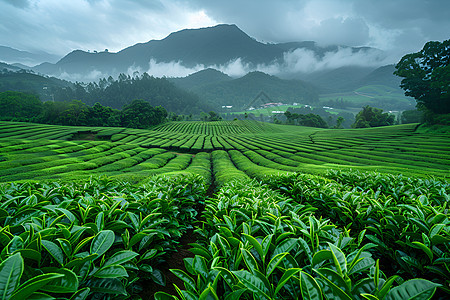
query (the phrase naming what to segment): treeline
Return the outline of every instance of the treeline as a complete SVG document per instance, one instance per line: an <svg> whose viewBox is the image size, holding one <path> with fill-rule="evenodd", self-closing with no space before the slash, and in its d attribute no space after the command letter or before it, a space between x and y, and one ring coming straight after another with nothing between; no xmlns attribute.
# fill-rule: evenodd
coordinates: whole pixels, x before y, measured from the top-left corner
<svg viewBox="0 0 450 300"><path fill-rule="evenodd" d="M40 101L38 96L26 93L9 91L0 93L0 120L7 121L20 121L59 125L80 126L98 126L115 127L146 128L160 124L166 121L169 115L165 108L158 106L154 107L148 102L144 100L134 100L124 106L122 110L115 109L96 103L92 106L86 104L79 100L74 100L66 102L54 102L48 101L44 103Z"/></svg>
<svg viewBox="0 0 450 300"><path fill-rule="evenodd" d="M317 107L313 108L309 107L290 107L286 110L291 114L287 116L286 115L287 119L291 118L294 124L300 125L301 118L296 118L296 116L314 114L320 116L323 121L329 126L326 127L332 128L334 127L339 128L350 128L353 123L355 119L354 114L347 112L340 112L336 114L332 114L327 111L321 107ZM318 120L316 124L323 124L318 118L314 118ZM302 123L311 123L310 120L307 120ZM312 127L326 128L321 126L314 126ZM302 125L305 126L310 126L308 125Z"/></svg>
<svg viewBox="0 0 450 300"><path fill-rule="evenodd" d="M51 77L42 76L34 73L33 71L23 69L16 71L11 71L5 68L0 71L0 92L13 91L24 92L38 95L41 101L50 101L54 100L54 91L62 89L74 85L70 82Z"/></svg>
<svg viewBox="0 0 450 300"><path fill-rule="evenodd" d="M153 106L162 106L167 110L179 114L183 114L198 113L198 111L208 111L213 110L213 107L200 100L198 96L192 93L182 90L164 78L156 78L145 73L145 74L132 76L123 74L120 74L117 80L113 79L111 76L107 79L103 78L96 82L92 82L87 84L76 82L73 87L68 87L55 89L54 94L55 99L59 101L69 101L76 99L81 101L89 105L93 105L97 102L104 106L108 106L117 109L121 109L135 99L142 99L147 101Z"/></svg>
<svg viewBox="0 0 450 300"><path fill-rule="evenodd" d="M92 106L97 102L104 106L108 106L117 109L121 109L135 99L142 99L147 101L153 106L163 106L168 111L178 114L185 114L198 113L201 111L207 112L216 109L204 100L202 100L195 94L181 89L165 78L156 78L145 73L141 75L137 74L133 76L122 74L116 79L112 77L102 78L98 82L84 83L79 82L73 83L50 77L41 76L28 70L21 70L16 72L5 69L0 71L0 92L11 91L17 91L30 93L39 95L41 101L50 101L69 102L73 100L79 100L88 105Z"/></svg>

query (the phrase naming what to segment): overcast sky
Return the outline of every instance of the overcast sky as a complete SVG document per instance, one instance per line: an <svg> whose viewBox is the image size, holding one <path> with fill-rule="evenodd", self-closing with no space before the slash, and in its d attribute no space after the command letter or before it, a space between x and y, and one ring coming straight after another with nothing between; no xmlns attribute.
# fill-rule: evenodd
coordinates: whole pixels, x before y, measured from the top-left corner
<svg viewBox="0 0 450 300"><path fill-rule="evenodd" d="M387 51L395 57L399 58L404 54L417 51L429 40L445 40L450 38L450 0L444 0L191 0L9 0L0 0L0 45L31 51L42 50L62 56L76 49L117 51L140 42L146 42L153 39L162 39L172 32L187 28L207 27L222 23L235 24L248 34L261 42L279 42L313 40L321 44L339 44L351 46L371 46Z"/></svg>

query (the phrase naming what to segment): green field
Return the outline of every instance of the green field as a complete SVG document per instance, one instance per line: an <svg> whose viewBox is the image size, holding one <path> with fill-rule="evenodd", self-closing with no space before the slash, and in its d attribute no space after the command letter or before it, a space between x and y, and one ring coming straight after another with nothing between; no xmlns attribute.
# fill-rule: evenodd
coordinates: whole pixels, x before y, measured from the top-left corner
<svg viewBox="0 0 450 300"><path fill-rule="evenodd" d="M354 130L327 130L295 126L276 125L251 121L224 121L220 122L185 122L167 123L152 130L113 128L82 128L7 122L0 122L0 181L64 179L79 179L97 174L101 174L137 182L155 174L182 172L190 172L214 179L214 165L219 161L228 160L240 171L253 178L275 173L298 172L320 174L329 169L347 169L383 172L408 175L432 175L442 177L448 176L450 168L449 134L420 133L416 131L417 124ZM216 151L225 151L228 156L216 155Z"/></svg>
<svg viewBox="0 0 450 300"><path fill-rule="evenodd" d="M364 129L338 130L271 124L247 120L211 122L170 122L148 130L117 128L59 126L12 122L0 122L0 269L0 290L7 299L356 299L446 299L450 293L450 220L449 213L450 135L444 131L426 131L414 124Z"/></svg>

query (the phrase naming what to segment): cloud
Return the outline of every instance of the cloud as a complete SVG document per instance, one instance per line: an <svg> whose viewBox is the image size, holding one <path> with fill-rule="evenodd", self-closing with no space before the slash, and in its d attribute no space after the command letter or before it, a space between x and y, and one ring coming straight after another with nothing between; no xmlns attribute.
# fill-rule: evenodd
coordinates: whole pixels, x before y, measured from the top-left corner
<svg viewBox="0 0 450 300"><path fill-rule="evenodd" d="M298 49L284 54L284 61L280 70L280 72L293 73L301 72L302 73L310 73L318 71L340 68L346 66L374 67L378 67L387 63L388 63L387 58L381 51L374 49L363 51L353 52L351 48L340 48L335 52L326 52L322 58L316 56L312 51L304 49Z"/></svg>
<svg viewBox="0 0 450 300"><path fill-rule="evenodd" d="M0 0L0 2L4 2L8 4L12 5L19 8L24 8L29 6L29 0Z"/></svg>
<svg viewBox="0 0 450 300"><path fill-rule="evenodd" d="M76 49L87 50L99 50L108 49L115 52L140 42L146 42L152 39L161 39L172 32L185 28L194 28L211 26L217 24L202 10L187 9L183 4L168 0L141 1L121 0L35 0L31 2L24 1L20 2L0 0L0 17L2 21L0 25L0 41L20 50L44 50L51 53L64 55Z"/></svg>
<svg viewBox="0 0 450 300"><path fill-rule="evenodd" d="M205 68L204 65L197 65L193 68L189 68L182 65L181 61L173 61L168 63L164 62L158 63L152 58L149 63L149 69L145 72L156 77L164 77L162 76L171 77L184 77L201 70Z"/></svg>
<svg viewBox="0 0 450 300"><path fill-rule="evenodd" d="M369 46L388 51L398 59L404 54L418 51L428 40L443 40L449 38L450 19L447 14L450 9L450 1L398 0L285 0L281 1L265 0L155 0L149 1L135 0L0 0L0 41L8 46L27 51L42 50L62 56L76 49L101 51L106 48L113 52L117 51L140 42L164 38L172 32L187 28L195 28L211 26L221 23L236 24L249 35L260 41L271 42L283 42L313 40L323 45L330 44L338 44L352 46Z"/></svg>
<svg viewBox="0 0 450 300"><path fill-rule="evenodd" d="M323 45L330 44L337 44L351 46L369 46L388 51L398 59L404 54L419 51L428 40L444 40L449 38L450 19L447 14L450 9L450 1L398 0L301 0L270 1L252 0L247 1L233 0L224 1L184 0L198 10L199 6L206 11L208 15L219 22L238 24L245 32L261 41L279 42L313 40Z"/></svg>
<svg viewBox="0 0 450 300"><path fill-rule="evenodd" d="M150 60L148 70L142 70L141 68L129 67L127 74L132 75L136 72L140 73L145 72L156 77L183 77L207 68L212 68L220 71L232 77L241 77L252 71L260 71L271 75L284 76L291 74L301 73L306 74L319 71L334 69L346 66L377 67L390 63L389 58L381 51L375 49L371 49L355 52L350 48L340 48L334 52L326 52L323 56L319 57L311 50L299 48L285 53L281 62L275 62L271 64L264 64L252 65L246 62L241 58L234 59L222 65L206 65L199 64L191 68L183 66L182 61L162 62L156 62L154 59Z"/></svg>

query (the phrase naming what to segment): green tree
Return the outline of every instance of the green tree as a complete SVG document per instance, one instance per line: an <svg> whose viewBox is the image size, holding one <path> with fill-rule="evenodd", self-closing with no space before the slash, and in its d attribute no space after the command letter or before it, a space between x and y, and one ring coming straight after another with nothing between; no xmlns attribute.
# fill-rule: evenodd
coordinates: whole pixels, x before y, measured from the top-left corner
<svg viewBox="0 0 450 300"><path fill-rule="evenodd" d="M60 114L60 118L63 125L78 126L82 126L87 125L88 108L84 103L79 100L71 100L73 101L69 102L67 108Z"/></svg>
<svg viewBox="0 0 450 300"><path fill-rule="evenodd" d="M159 106L154 108L150 104L150 103L144 100L133 100L130 104L126 105L122 111L122 122L123 126L127 127L136 128L147 128L151 126L159 124L165 121L167 117L168 113L163 107Z"/></svg>
<svg viewBox="0 0 450 300"><path fill-rule="evenodd" d="M209 114L208 121L218 121L222 120L222 117L214 111L210 111Z"/></svg>
<svg viewBox="0 0 450 300"><path fill-rule="evenodd" d="M328 125L323 118L319 115L311 113L305 115L299 114L298 117L299 121L298 124L302 126L314 127L323 128L328 128Z"/></svg>
<svg viewBox="0 0 450 300"><path fill-rule="evenodd" d="M384 126L393 125L395 121L395 116L387 113L383 113L383 109L374 108L367 105L356 115L355 121L352 125L352 128L364 128Z"/></svg>
<svg viewBox="0 0 450 300"><path fill-rule="evenodd" d="M0 93L0 120L27 121L32 121L42 112L43 104L36 95L19 92L8 91Z"/></svg>
<svg viewBox="0 0 450 300"><path fill-rule="evenodd" d="M342 128L342 123L346 120L341 116L339 116L336 121L336 126L334 127L338 129Z"/></svg>
<svg viewBox="0 0 450 300"><path fill-rule="evenodd" d="M410 96L415 98L417 102L417 107L421 109L427 109L436 114L445 114L450 113L450 69L449 65L450 61L450 39L443 42L434 41L426 43L422 50L418 52L405 55L396 66L396 70L394 74L403 78L400 87L405 90L405 95Z"/></svg>
<svg viewBox="0 0 450 300"><path fill-rule="evenodd" d="M401 115L401 122L402 124L413 123L418 123L422 122L423 118L423 112L418 110L405 110L407 111L403 111Z"/></svg>

